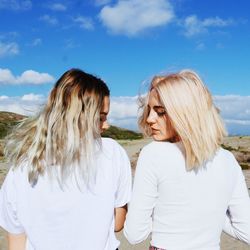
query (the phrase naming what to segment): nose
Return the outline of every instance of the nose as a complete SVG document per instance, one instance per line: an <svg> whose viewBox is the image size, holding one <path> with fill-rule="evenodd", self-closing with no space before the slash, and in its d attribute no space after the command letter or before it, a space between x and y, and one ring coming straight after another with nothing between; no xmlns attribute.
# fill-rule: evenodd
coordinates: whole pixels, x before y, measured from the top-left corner
<svg viewBox="0 0 250 250"><path fill-rule="evenodd" d="M149 125L152 124L154 124L156 121L156 112L152 109L151 109L148 116L146 120Z"/></svg>
<svg viewBox="0 0 250 250"><path fill-rule="evenodd" d="M102 125L102 129L103 131L108 129L110 126L108 123L107 119L106 121L104 121Z"/></svg>

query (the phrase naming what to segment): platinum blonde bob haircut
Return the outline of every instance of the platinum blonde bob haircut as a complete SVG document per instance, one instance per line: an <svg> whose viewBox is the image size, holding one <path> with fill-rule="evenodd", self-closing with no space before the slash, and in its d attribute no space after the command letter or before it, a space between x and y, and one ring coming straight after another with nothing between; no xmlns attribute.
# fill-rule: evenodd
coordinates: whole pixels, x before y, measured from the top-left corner
<svg viewBox="0 0 250 250"><path fill-rule="evenodd" d="M176 136L183 144L185 149L186 165L187 170L189 170L200 167L203 163L212 158L222 143L224 137L227 134L222 120L217 109L214 104L210 93L198 75L194 71L188 70L183 70L177 73L170 74L163 76L157 76L153 78L150 86L150 90L155 89L159 96L160 100L166 111L167 119L169 119L171 124L176 132ZM150 128L147 122L148 112L149 114L147 103L148 95L144 104L141 117L139 119L139 125L143 132L148 136L150 136Z"/></svg>
<svg viewBox="0 0 250 250"><path fill-rule="evenodd" d="M7 142L5 150L5 155L11 164L18 168L23 163L27 164L29 171L29 182L34 185L37 181L39 176L54 169L57 169L57 176L59 180L63 180L73 173L80 173L86 183L95 172L92 168L96 143L100 138L100 112L104 101L104 97L110 94L108 87L101 79L77 69L71 69L63 74L56 83L49 96L46 104L40 113L35 117L29 117L19 124L7 138Z"/></svg>

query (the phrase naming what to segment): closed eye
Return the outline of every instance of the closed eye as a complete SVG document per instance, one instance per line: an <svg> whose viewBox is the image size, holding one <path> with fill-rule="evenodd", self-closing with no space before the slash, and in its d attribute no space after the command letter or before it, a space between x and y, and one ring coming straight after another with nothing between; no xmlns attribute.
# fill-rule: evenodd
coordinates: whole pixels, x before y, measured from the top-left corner
<svg viewBox="0 0 250 250"><path fill-rule="evenodd" d="M160 106L154 106L153 108L155 112L156 112L158 116L163 116L167 114L167 113L164 107Z"/></svg>
<svg viewBox="0 0 250 250"><path fill-rule="evenodd" d="M107 115L109 115L105 112L101 112L100 115L100 120L101 122L105 122L107 119Z"/></svg>

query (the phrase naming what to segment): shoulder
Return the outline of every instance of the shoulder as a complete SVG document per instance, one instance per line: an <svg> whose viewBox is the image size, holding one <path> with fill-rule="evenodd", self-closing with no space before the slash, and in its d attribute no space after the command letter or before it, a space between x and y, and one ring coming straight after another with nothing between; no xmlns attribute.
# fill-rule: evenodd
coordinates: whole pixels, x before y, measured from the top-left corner
<svg viewBox="0 0 250 250"><path fill-rule="evenodd" d="M127 157L126 151L124 149L120 144L113 139L109 138L101 138L102 149L104 153L108 155L110 157L119 157L124 156L122 157Z"/></svg>
<svg viewBox="0 0 250 250"><path fill-rule="evenodd" d="M15 197L16 196L17 184L19 184L19 181L22 182L22 180L20 177L20 175L23 173L19 170L21 169L11 167L8 172L2 185L1 190L0 188L1 195L6 195L7 198L8 196L9 201L12 201Z"/></svg>
<svg viewBox="0 0 250 250"><path fill-rule="evenodd" d="M28 182L28 170L27 166L23 164L16 167L11 166L5 178L5 180L3 184L3 186L5 185L9 187L11 186L13 187L15 186L18 190L20 186L21 187L24 187Z"/></svg>
<svg viewBox="0 0 250 250"><path fill-rule="evenodd" d="M232 152L228 151L230 150L223 149L221 146L216 153L216 157L223 161L228 163L229 165L237 163L238 164L236 159L235 158L235 157Z"/></svg>
<svg viewBox="0 0 250 250"><path fill-rule="evenodd" d="M115 146L119 145L114 139L110 138L103 137L101 138L102 144L103 145L109 147L117 147Z"/></svg>
<svg viewBox="0 0 250 250"><path fill-rule="evenodd" d="M106 159L110 159L108 160L112 162L111 165L114 167L115 171L118 175L120 177L126 178L126 176L130 178L131 174L131 170L130 161L127 154L125 150L119 143L112 139L108 138L102 138L102 151L105 155Z"/></svg>
<svg viewBox="0 0 250 250"><path fill-rule="evenodd" d="M214 164L218 169L219 167L223 169L227 172L232 174L232 176L236 176L238 174L242 171L240 166L233 153L225 149L221 148L220 147L216 153L215 158Z"/></svg>
<svg viewBox="0 0 250 250"><path fill-rule="evenodd" d="M166 142L154 141L143 147L141 151L141 155L144 155L152 157L152 156L156 157L161 156L167 156L169 157L177 155L175 154L179 155L182 151L182 147L183 147L181 143L174 143Z"/></svg>
<svg viewBox="0 0 250 250"><path fill-rule="evenodd" d="M124 151L124 150L120 144L118 142L111 138L101 138L102 145L105 149L116 150L120 150Z"/></svg>

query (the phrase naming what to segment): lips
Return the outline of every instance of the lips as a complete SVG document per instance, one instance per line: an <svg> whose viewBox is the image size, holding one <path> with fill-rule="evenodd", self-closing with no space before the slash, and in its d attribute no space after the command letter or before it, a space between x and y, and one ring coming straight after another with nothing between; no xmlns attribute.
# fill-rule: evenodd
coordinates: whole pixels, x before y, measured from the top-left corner
<svg viewBox="0 0 250 250"><path fill-rule="evenodd" d="M157 129L151 128L152 133L156 133L160 131Z"/></svg>

